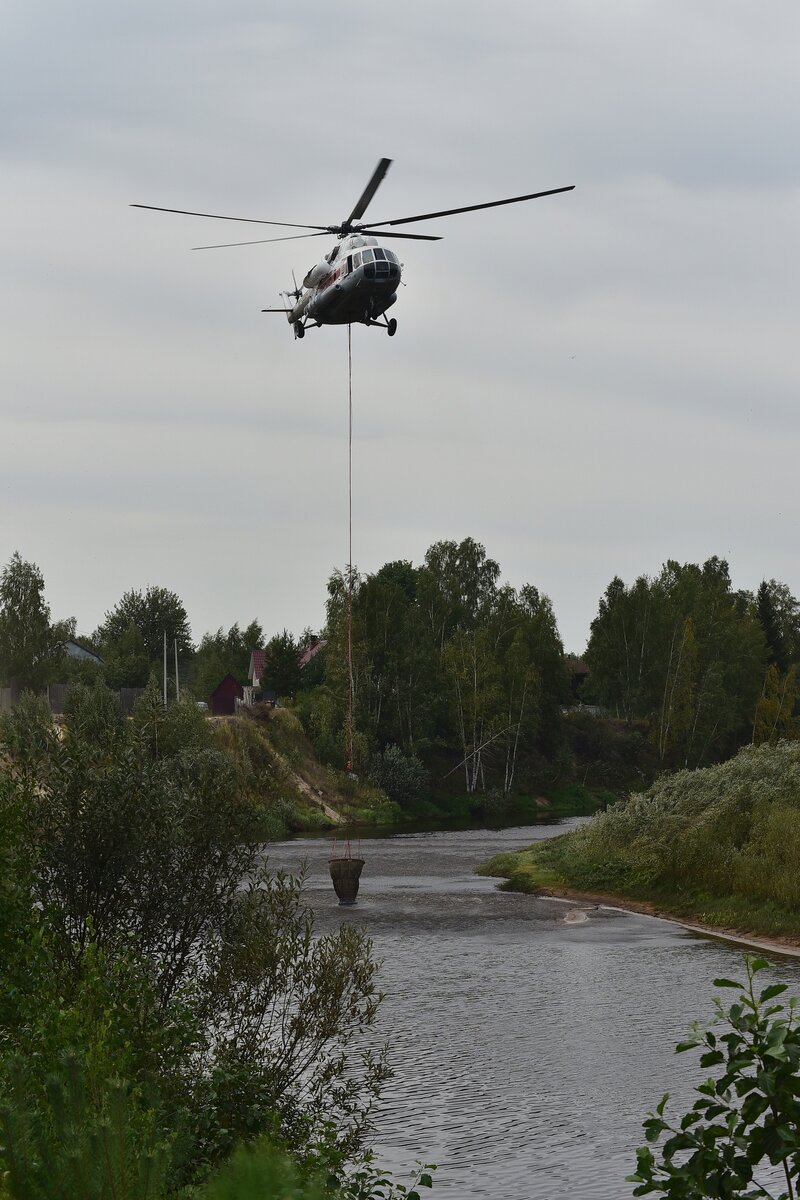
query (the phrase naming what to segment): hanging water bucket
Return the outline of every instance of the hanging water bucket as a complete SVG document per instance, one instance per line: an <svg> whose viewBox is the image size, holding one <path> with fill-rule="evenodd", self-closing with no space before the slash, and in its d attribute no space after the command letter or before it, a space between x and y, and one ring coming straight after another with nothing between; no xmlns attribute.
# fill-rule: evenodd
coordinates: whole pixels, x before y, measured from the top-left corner
<svg viewBox="0 0 800 1200"><path fill-rule="evenodd" d="M341 905L352 905L356 902L359 886L359 878L364 865L364 860L360 858L343 857L329 859L329 869L335 891Z"/></svg>

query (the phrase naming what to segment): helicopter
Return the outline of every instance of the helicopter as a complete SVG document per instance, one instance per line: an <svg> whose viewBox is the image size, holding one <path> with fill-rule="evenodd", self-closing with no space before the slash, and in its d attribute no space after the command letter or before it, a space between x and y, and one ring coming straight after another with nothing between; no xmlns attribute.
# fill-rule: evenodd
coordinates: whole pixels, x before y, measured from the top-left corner
<svg viewBox="0 0 800 1200"><path fill-rule="evenodd" d="M385 327L390 337L396 334L397 320L385 315L396 302L403 266L394 250L382 244L383 239L434 241L443 239L435 235L395 231L387 228L526 201L574 190L574 185L483 203L464 206L385 221L360 223L393 160L382 157L348 218L339 225L309 225L197 212L140 204L130 206L155 211L308 230L313 232L242 242L197 246L196 250L225 248L332 235L338 238L337 244L306 273L299 288L293 275L294 289L280 293L286 300L285 307L261 309L265 313L279 313L288 318L296 339L304 337L306 328L357 323Z"/></svg>

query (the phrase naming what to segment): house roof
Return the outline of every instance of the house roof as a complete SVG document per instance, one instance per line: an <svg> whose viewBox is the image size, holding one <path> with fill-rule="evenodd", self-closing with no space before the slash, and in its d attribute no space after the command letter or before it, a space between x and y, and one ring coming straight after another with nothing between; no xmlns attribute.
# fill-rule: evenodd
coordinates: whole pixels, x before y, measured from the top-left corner
<svg viewBox="0 0 800 1200"><path fill-rule="evenodd" d="M74 639L68 639L64 644L64 650L67 656L75 658L90 660L102 665L103 659L90 649Z"/></svg>
<svg viewBox="0 0 800 1200"><path fill-rule="evenodd" d="M305 667L317 653L327 645L327 640L323 639L319 639L307 648L300 656L298 661L301 668Z"/></svg>
<svg viewBox="0 0 800 1200"><path fill-rule="evenodd" d="M252 680L261 678L263 674L266 661L266 650L257 648L252 650L250 660L248 671L248 677Z"/></svg>
<svg viewBox="0 0 800 1200"><path fill-rule="evenodd" d="M212 697L217 695L220 691L228 692L233 691L241 697L243 694L243 688L231 673L227 673L217 686L212 693Z"/></svg>
<svg viewBox="0 0 800 1200"><path fill-rule="evenodd" d="M589 674L589 668L585 661L580 657L567 655L565 658L565 663L571 674Z"/></svg>

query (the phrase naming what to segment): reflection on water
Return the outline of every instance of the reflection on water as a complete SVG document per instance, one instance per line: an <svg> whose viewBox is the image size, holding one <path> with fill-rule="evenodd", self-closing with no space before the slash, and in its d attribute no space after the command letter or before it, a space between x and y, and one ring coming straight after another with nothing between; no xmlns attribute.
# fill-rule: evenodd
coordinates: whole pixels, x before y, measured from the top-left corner
<svg viewBox="0 0 800 1200"><path fill-rule="evenodd" d="M691 934L667 921L592 907L576 922L574 905L497 891L495 881L472 875L473 867L499 851L515 849L579 823L575 821L507 830L406 834L360 842L365 864L357 907L339 908L327 872L328 840L315 838L270 846L271 864L295 870L305 857L309 872L309 895L321 931L352 921L370 933L382 962L381 985L387 996L380 1013L381 1034L389 1041L395 1074L376 1117L377 1160L401 1173L418 1159L438 1163L433 1200L503 1196L507 1200L624 1200L632 1194L624 1179L632 1170L644 1115L669 1090L676 1113L688 1107L699 1070L696 1055L674 1056L674 1046L693 1020L711 1017L712 978L735 971L741 951L732 945ZM781 960L780 976L800 991L798 963Z"/></svg>

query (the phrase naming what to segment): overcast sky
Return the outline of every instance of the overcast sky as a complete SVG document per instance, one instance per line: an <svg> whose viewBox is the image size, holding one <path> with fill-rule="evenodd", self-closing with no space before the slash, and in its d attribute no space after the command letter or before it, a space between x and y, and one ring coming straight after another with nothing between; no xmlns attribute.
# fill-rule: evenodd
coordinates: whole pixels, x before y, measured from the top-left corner
<svg viewBox="0 0 800 1200"><path fill-rule="evenodd" d="M445 241L401 244L405 266L394 340L378 329L354 328L354 561L367 572L396 557L419 561L435 539L479 539L515 587L529 581L551 596L567 649L582 650L599 597L612 577L656 573L664 560L726 556L737 588L776 576L800 594L797 521L800 444L798 341L798 77L800 10L796 0L564 0L314 1L278 5L269 0L5 1L0 42L0 139L3 221L0 230L0 562L17 550L42 568L54 617L73 615L88 633L128 588L158 583L180 593L197 640L205 631L258 617L267 633L322 624L327 575L347 560L347 352L345 328L322 328L295 342L283 318L260 313L332 244L332 238L191 253L201 242L236 241L248 227L130 209L133 202L321 225L345 219L381 155L395 160L368 213L376 221L575 183L574 193L416 227Z"/></svg>

